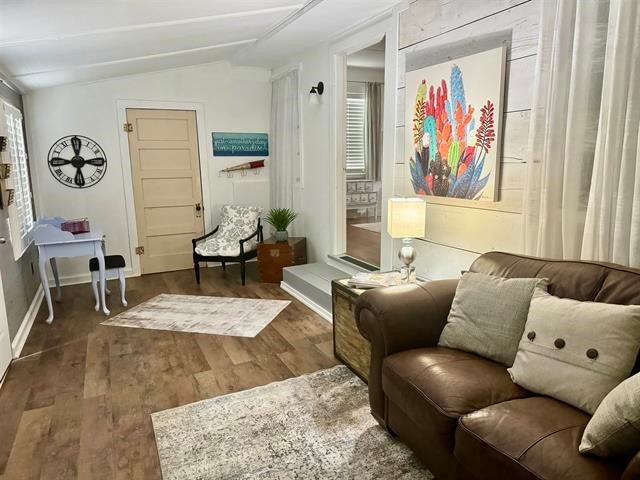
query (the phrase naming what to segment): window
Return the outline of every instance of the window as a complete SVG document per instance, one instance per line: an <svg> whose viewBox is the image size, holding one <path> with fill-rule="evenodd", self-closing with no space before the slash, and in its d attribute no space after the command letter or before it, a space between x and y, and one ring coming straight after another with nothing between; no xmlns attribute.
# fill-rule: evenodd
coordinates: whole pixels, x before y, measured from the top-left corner
<svg viewBox="0 0 640 480"><path fill-rule="evenodd" d="M8 143L5 160L9 160L11 165L11 174L7 186L14 191L14 201L8 208L11 240L16 260L21 257L31 241L31 234L34 227L34 220L31 190L23 130L23 121L21 112L10 104L3 103L5 133Z"/></svg>
<svg viewBox="0 0 640 480"><path fill-rule="evenodd" d="M346 117L346 173L350 176L363 176L366 172L365 149L365 129L366 107L366 91L362 83L349 82L349 86L347 94Z"/></svg>

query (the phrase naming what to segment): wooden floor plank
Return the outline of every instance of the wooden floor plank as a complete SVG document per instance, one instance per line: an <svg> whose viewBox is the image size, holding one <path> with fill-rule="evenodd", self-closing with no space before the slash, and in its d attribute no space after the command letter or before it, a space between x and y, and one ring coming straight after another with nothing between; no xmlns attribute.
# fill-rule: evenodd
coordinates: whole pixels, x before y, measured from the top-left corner
<svg viewBox="0 0 640 480"><path fill-rule="evenodd" d="M203 269L201 285L195 283L192 271L173 272L127 279L127 298L131 307L162 293L282 299L291 301L290 305L254 338L234 337L103 326L104 315L94 311L91 289L87 284L63 287L63 304L55 304L56 316L53 325L45 325L46 307L41 308L23 351L24 358L14 362L0 391L0 480L77 478L95 480L162 479L150 414L165 409L274 382L334 365L330 324L275 285L258 283L255 263L248 266L247 286L241 286L238 265L229 266L226 273L217 268ZM118 303L118 290L115 284L109 302L113 315L124 310Z"/></svg>

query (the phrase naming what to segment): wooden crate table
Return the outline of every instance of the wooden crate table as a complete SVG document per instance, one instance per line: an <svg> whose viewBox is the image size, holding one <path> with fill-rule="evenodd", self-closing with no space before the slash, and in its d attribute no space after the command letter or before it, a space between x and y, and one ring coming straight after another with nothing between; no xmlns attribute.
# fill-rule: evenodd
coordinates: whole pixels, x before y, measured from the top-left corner
<svg viewBox="0 0 640 480"><path fill-rule="evenodd" d="M278 242L273 238L268 238L258 245L257 250L258 271L262 282L269 283L281 283L283 276L283 268L289 266L307 264L306 247L306 237L289 237L288 242Z"/></svg>
<svg viewBox="0 0 640 480"><path fill-rule="evenodd" d="M358 297L364 290L348 287L348 279L332 280L333 329L334 351L335 357L347 366L363 380L368 383L371 350L369 342L359 332L356 323L354 313L354 307Z"/></svg>

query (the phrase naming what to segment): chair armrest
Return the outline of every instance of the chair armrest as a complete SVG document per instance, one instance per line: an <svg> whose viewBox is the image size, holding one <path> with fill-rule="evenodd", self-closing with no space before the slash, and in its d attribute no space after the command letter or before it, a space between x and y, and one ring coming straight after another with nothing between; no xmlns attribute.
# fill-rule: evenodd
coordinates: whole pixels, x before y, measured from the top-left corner
<svg viewBox="0 0 640 480"><path fill-rule="evenodd" d="M258 241L259 243L263 241L262 233L262 229L263 227L261 225L260 218L258 218L258 223L256 231L254 232L249 236L245 238L239 240L240 248L240 255L244 257L244 243L256 236L258 237Z"/></svg>
<svg viewBox="0 0 640 480"><path fill-rule="evenodd" d="M254 237L259 236L262 227L258 227L258 229L249 236L238 241L242 244L246 242Z"/></svg>
<svg viewBox="0 0 640 480"><path fill-rule="evenodd" d="M385 358L394 353L415 348L435 346L446 323L457 285L458 279L436 281L420 284L370 290L362 294L356 303L355 316L359 331L371 344L371 361L369 377L369 394L372 413L380 423L386 426L387 416L386 397L382 389L382 364Z"/></svg>
<svg viewBox="0 0 640 480"><path fill-rule="evenodd" d="M200 237L192 239L192 244L194 247L195 248L196 243L204 239L205 239L214 234L219 230L219 224L214 230L208 233L207 233Z"/></svg>
<svg viewBox="0 0 640 480"><path fill-rule="evenodd" d="M638 452L631 460L627 466L620 480L640 480L640 452Z"/></svg>

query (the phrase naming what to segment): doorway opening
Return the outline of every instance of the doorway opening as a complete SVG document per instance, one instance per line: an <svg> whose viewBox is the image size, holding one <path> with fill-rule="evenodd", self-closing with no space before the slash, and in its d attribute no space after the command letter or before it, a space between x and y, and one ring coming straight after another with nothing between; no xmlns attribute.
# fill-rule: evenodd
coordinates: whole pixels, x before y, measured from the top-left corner
<svg viewBox="0 0 640 480"><path fill-rule="evenodd" d="M346 56L346 78L347 82L345 105L345 157L344 162L346 186L344 190L346 194L345 209L346 229L346 255L376 267L380 266L381 232L382 166L384 85L385 71L385 37L381 41Z"/></svg>

